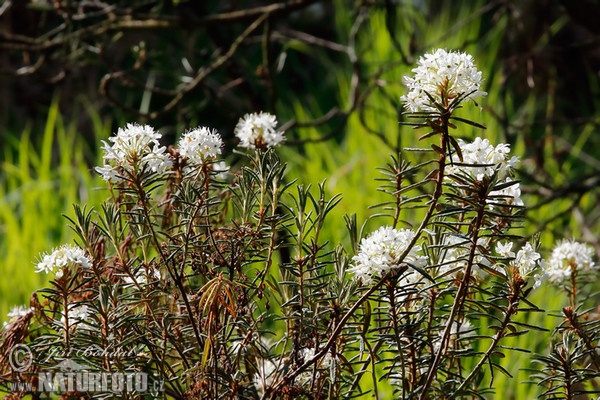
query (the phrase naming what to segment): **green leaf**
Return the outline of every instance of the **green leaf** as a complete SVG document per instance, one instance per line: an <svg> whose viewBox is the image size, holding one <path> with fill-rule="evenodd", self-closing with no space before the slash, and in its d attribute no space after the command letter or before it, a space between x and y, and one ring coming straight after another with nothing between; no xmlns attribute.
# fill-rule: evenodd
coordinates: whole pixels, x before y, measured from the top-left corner
<svg viewBox="0 0 600 400"><path fill-rule="evenodd" d="M451 116L450 119L462 122L476 127L482 129L487 129L485 126L473 121L468 120L463 118Z"/></svg>
<svg viewBox="0 0 600 400"><path fill-rule="evenodd" d="M371 306L369 301L365 301L364 304L363 324L362 331L362 337L366 336L370 328L371 317L372 313Z"/></svg>

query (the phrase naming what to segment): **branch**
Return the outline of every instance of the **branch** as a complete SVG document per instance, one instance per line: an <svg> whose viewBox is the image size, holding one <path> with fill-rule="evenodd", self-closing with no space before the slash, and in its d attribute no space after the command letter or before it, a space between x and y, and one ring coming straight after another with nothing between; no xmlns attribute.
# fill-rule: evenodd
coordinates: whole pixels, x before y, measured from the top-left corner
<svg viewBox="0 0 600 400"><path fill-rule="evenodd" d="M91 26L79 29L67 34L59 36L49 40L43 36L34 38L28 36L8 33L0 31L0 49L34 52L44 52L76 40L84 40L111 32L134 30L172 29L190 29L189 24L185 24L183 16L160 16L139 14L133 17L130 12L125 12L116 9L108 19ZM241 10L205 16L193 21L197 29L223 24L225 22L240 22L253 19L266 14L271 15L291 12L306 7L318 0L290 0L283 2ZM57 35L65 31L66 27L57 31ZM115 14L122 14L115 18Z"/></svg>
<svg viewBox="0 0 600 400"><path fill-rule="evenodd" d="M172 110L176 106L180 103L184 96L195 88L209 76L213 72L220 67L232 57L244 40L268 18L270 14L263 14L244 30L232 44L226 53L218 58L209 66L199 72L193 80L189 82L179 90L176 96L166 105L161 110L150 113L143 113L138 111L138 114L153 119ZM108 90L109 82L115 78L120 77L124 74L124 71L120 71L106 75L102 80L100 86L100 92L104 95L114 104L123 108L130 109L109 94Z"/></svg>

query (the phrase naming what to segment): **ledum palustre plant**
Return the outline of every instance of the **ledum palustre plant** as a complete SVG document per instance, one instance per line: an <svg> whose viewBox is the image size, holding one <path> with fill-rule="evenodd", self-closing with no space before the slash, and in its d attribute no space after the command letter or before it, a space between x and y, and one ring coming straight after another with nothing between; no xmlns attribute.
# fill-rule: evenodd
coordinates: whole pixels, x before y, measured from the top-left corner
<svg viewBox="0 0 600 400"><path fill-rule="evenodd" d="M382 190L389 194L389 203L375 205L380 211L369 224L361 225L351 214L342 222L327 217L343 197L327 197L322 183L312 187L289 183L275 147L285 142L284 132L278 131L276 116L262 112L244 116L233 130L241 143L234 166L224 164L220 133L203 126L184 132L175 146L163 147L160 134L148 125L129 124L104 143L104 164L96 168L107 183L110 196L99 210L77 206L71 224L79 239L41 256L35 269L52 277L49 286L34 293L30 307L16 308L2 332L2 380L34 381L37 374L69 358L93 371L142 371L165 383L158 395L166 398L283 399L399 398L403 399L484 398L494 390L494 375L507 372L497 360L516 350L503 346L507 337L538 334L515 316L543 310L527 300L528 293L547 282L563 285L570 300L555 334L560 337L552 353L531 357L541 365L531 380L544 388L544 396L572 398L585 389L600 365L595 351L599 336L598 322L582 318L580 285L596 269L589 246L573 241L561 242L547 263L537 251L538 243L525 242L513 232L524 206L514 169L518 162L507 144L492 145L485 137L465 138L460 129L468 125L484 130L483 124L458 117L460 107L472 107L487 94L480 89L483 79L470 55L441 49L421 57L412 77L406 77L405 119L424 145L395 155L383 169ZM17 343L28 343L36 357L29 370L13 372L5 355ZM348 230L348 245L329 243L322 233L324 225ZM146 393L127 392L117 393L61 393L67 397L97 397L142 398ZM91 347L113 351L84 352ZM377 226L363 235L366 226Z"/></svg>

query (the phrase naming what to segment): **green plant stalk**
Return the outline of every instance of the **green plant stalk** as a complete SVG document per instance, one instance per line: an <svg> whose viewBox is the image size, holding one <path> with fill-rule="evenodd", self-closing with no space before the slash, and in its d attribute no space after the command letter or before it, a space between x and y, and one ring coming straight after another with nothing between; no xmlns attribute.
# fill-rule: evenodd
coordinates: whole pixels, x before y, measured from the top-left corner
<svg viewBox="0 0 600 400"><path fill-rule="evenodd" d="M573 395L572 391L573 391L571 379L571 365L572 363L570 357L570 351L565 345L563 348L565 355L564 357L560 357L562 366L564 371L564 383L565 393L566 399L573 399Z"/></svg>
<svg viewBox="0 0 600 400"><path fill-rule="evenodd" d="M260 280L258 285L255 285L255 292L261 291L265 280L272 265L273 261L273 256L277 243L277 218L281 195L288 187L284 185L282 190L279 185L279 179L283 171L279 169L280 165L279 159L277 159L276 164L278 168L272 179L272 186L270 204L271 210L269 222L269 242L267 252L267 257L264 270L259 273ZM261 198L260 205L259 220L257 223L257 227L261 227L264 223L266 213L263 204L263 189L266 193L265 177L261 175ZM259 156L257 156L256 165L262 173L263 167L263 159ZM264 152L260 155L264 156ZM302 290L300 294L302 297Z"/></svg>
<svg viewBox="0 0 600 400"><path fill-rule="evenodd" d="M402 168L395 168L393 165L392 169L395 177L395 182L396 184L395 189L395 193L399 193L395 196L396 200L395 209L393 220L393 227L396 228L398 224L400 216L401 206L401 199L400 190L402 189L403 173ZM400 162L400 152L398 155L398 165Z"/></svg>
<svg viewBox="0 0 600 400"><path fill-rule="evenodd" d="M432 382L438 367L447 342L449 338L454 318L458 312L459 302L462 293L466 291L474 257L477 242L478 232L484 217L483 211L483 207L479 207L477 219L475 237L471 249L469 258L464 277L454 302L440 346L433 363L430 367L426 381L421 391L419 399L423 400L427 394L427 391ZM440 123L441 131L438 174L433 198L425 218L422 222L415 237L419 236L428 223L433 214L438 201L442 194L444 174L446 164L446 160L449 149L450 137L448 128L450 124L451 110L447 110L440 115ZM416 239L409 246L410 249L416 243ZM459 305L462 307L462 300Z"/></svg>
<svg viewBox="0 0 600 400"><path fill-rule="evenodd" d="M426 381L422 389L419 399L423 400L427 397L427 392L434 378L437 373L437 369L446 350L446 348L451 332L452 326L456 317L462 310L464 304L464 300L467 294L473 264L479 237L479 231L482 225L485 215L484 211L485 205L485 199L480 205L475 222L475 230L467 263L465 268L464 275L456 295L447 321L447 325L444 331L440 345L433 362L429 369Z"/></svg>
<svg viewBox="0 0 600 400"><path fill-rule="evenodd" d="M571 307L563 307L563 312L568 322L577 335L582 339L597 370L600 370L600 356L597 352L597 347L592 343L592 339L581 325L579 322L577 312Z"/></svg>
<svg viewBox="0 0 600 400"><path fill-rule="evenodd" d="M157 234L154 229L151 218L148 211L149 206L145 192L138 179L135 179L135 185L138 192L138 196L142 204L142 210L144 217L150 231L152 239L161 259L161 261L167 268L167 270L181 294L197 341L198 345L203 345L198 327L194 319L192 309L185 289L175 266L169 267L169 259L163 252L161 244L158 239Z"/></svg>
<svg viewBox="0 0 600 400"><path fill-rule="evenodd" d="M370 361L371 367L371 375L373 383L373 387L374 395L375 399L378 400L379 398L379 394L377 382L376 368L375 359L376 361L375 351L370 344L368 340L363 341L367 347L369 352L369 356L368 360Z"/></svg>
<svg viewBox="0 0 600 400"><path fill-rule="evenodd" d="M405 384L404 386L406 371L406 363L404 355L402 350L400 346L401 341L399 329L398 324L399 319L396 311L395 296L395 291L396 283L394 280L393 285L388 285L388 295L390 298L390 304L391 316L393 325L392 329L393 329L395 339L398 346L398 354L400 358L402 374L402 398L405 399ZM414 361L411 366L415 367L414 366ZM414 379L414 372L412 375Z"/></svg>
<svg viewBox="0 0 600 400"><path fill-rule="evenodd" d="M508 306L505 312L505 315L501 325L501 329L497 331L489 347L476 365L467 377L450 397L451 398L455 397L458 394L469 384L483 366L484 364L489 358L503 337L508 325L511 321L513 315L515 315L518 311L519 298L523 282L520 278L514 282L511 295L508 300Z"/></svg>

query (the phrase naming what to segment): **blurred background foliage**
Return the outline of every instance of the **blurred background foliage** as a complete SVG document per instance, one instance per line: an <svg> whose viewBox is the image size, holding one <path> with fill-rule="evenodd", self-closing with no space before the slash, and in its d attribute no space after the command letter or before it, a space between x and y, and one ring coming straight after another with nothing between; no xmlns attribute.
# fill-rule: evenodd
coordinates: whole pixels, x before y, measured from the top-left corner
<svg viewBox="0 0 600 400"><path fill-rule="evenodd" d="M600 49L599 0L480 0L458 1L411 0L153 1L4 0L0 7L0 293L0 315L2 320L12 305L27 303L30 292L44 285L46 277L32 273L38 254L73 238L61 214L72 215L72 203L98 205L107 195L92 168L98 163L98 143L127 122L148 123L160 130L169 145L185 130L202 124L218 129L227 143L226 155L234 147L233 128L242 114L263 110L277 115L289 139L280 153L288 165L288 178L315 185L323 180L329 195L341 193L344 198L331 217L340 223L324 230L332 242L346 242L343 215L355 212L361 224L378 211L370 207L387 199L378 189L381 167L403 147L428 147L430 143L418 143L411 128L397 124L401 117L402 76L408 74L421 54L439 47L470 52L483 72L487 96L478 107L468 106L460 115L488 126L486 131L461 127L456 136L468 139L481 134L493 143L507 142L522 160L519 176L528 208L522 232L527 237L540 232L544 251L552 247L555 240L568 236L591 243L599 253L600 211L598 204L600 174L599 95ZM533 293L533 300L547 310L560 309L565 301L546 288ZM524 362L516 357L507 362L519 381L527 380ZM529 387L519 386L509 391L516 398L530 398ZM530 323L553 326L541 318ZM369 229L383 222L372 218ZM596 299L590 299L590 307L597 307ZM419 215L405 215L410 222Z"/></svg>

